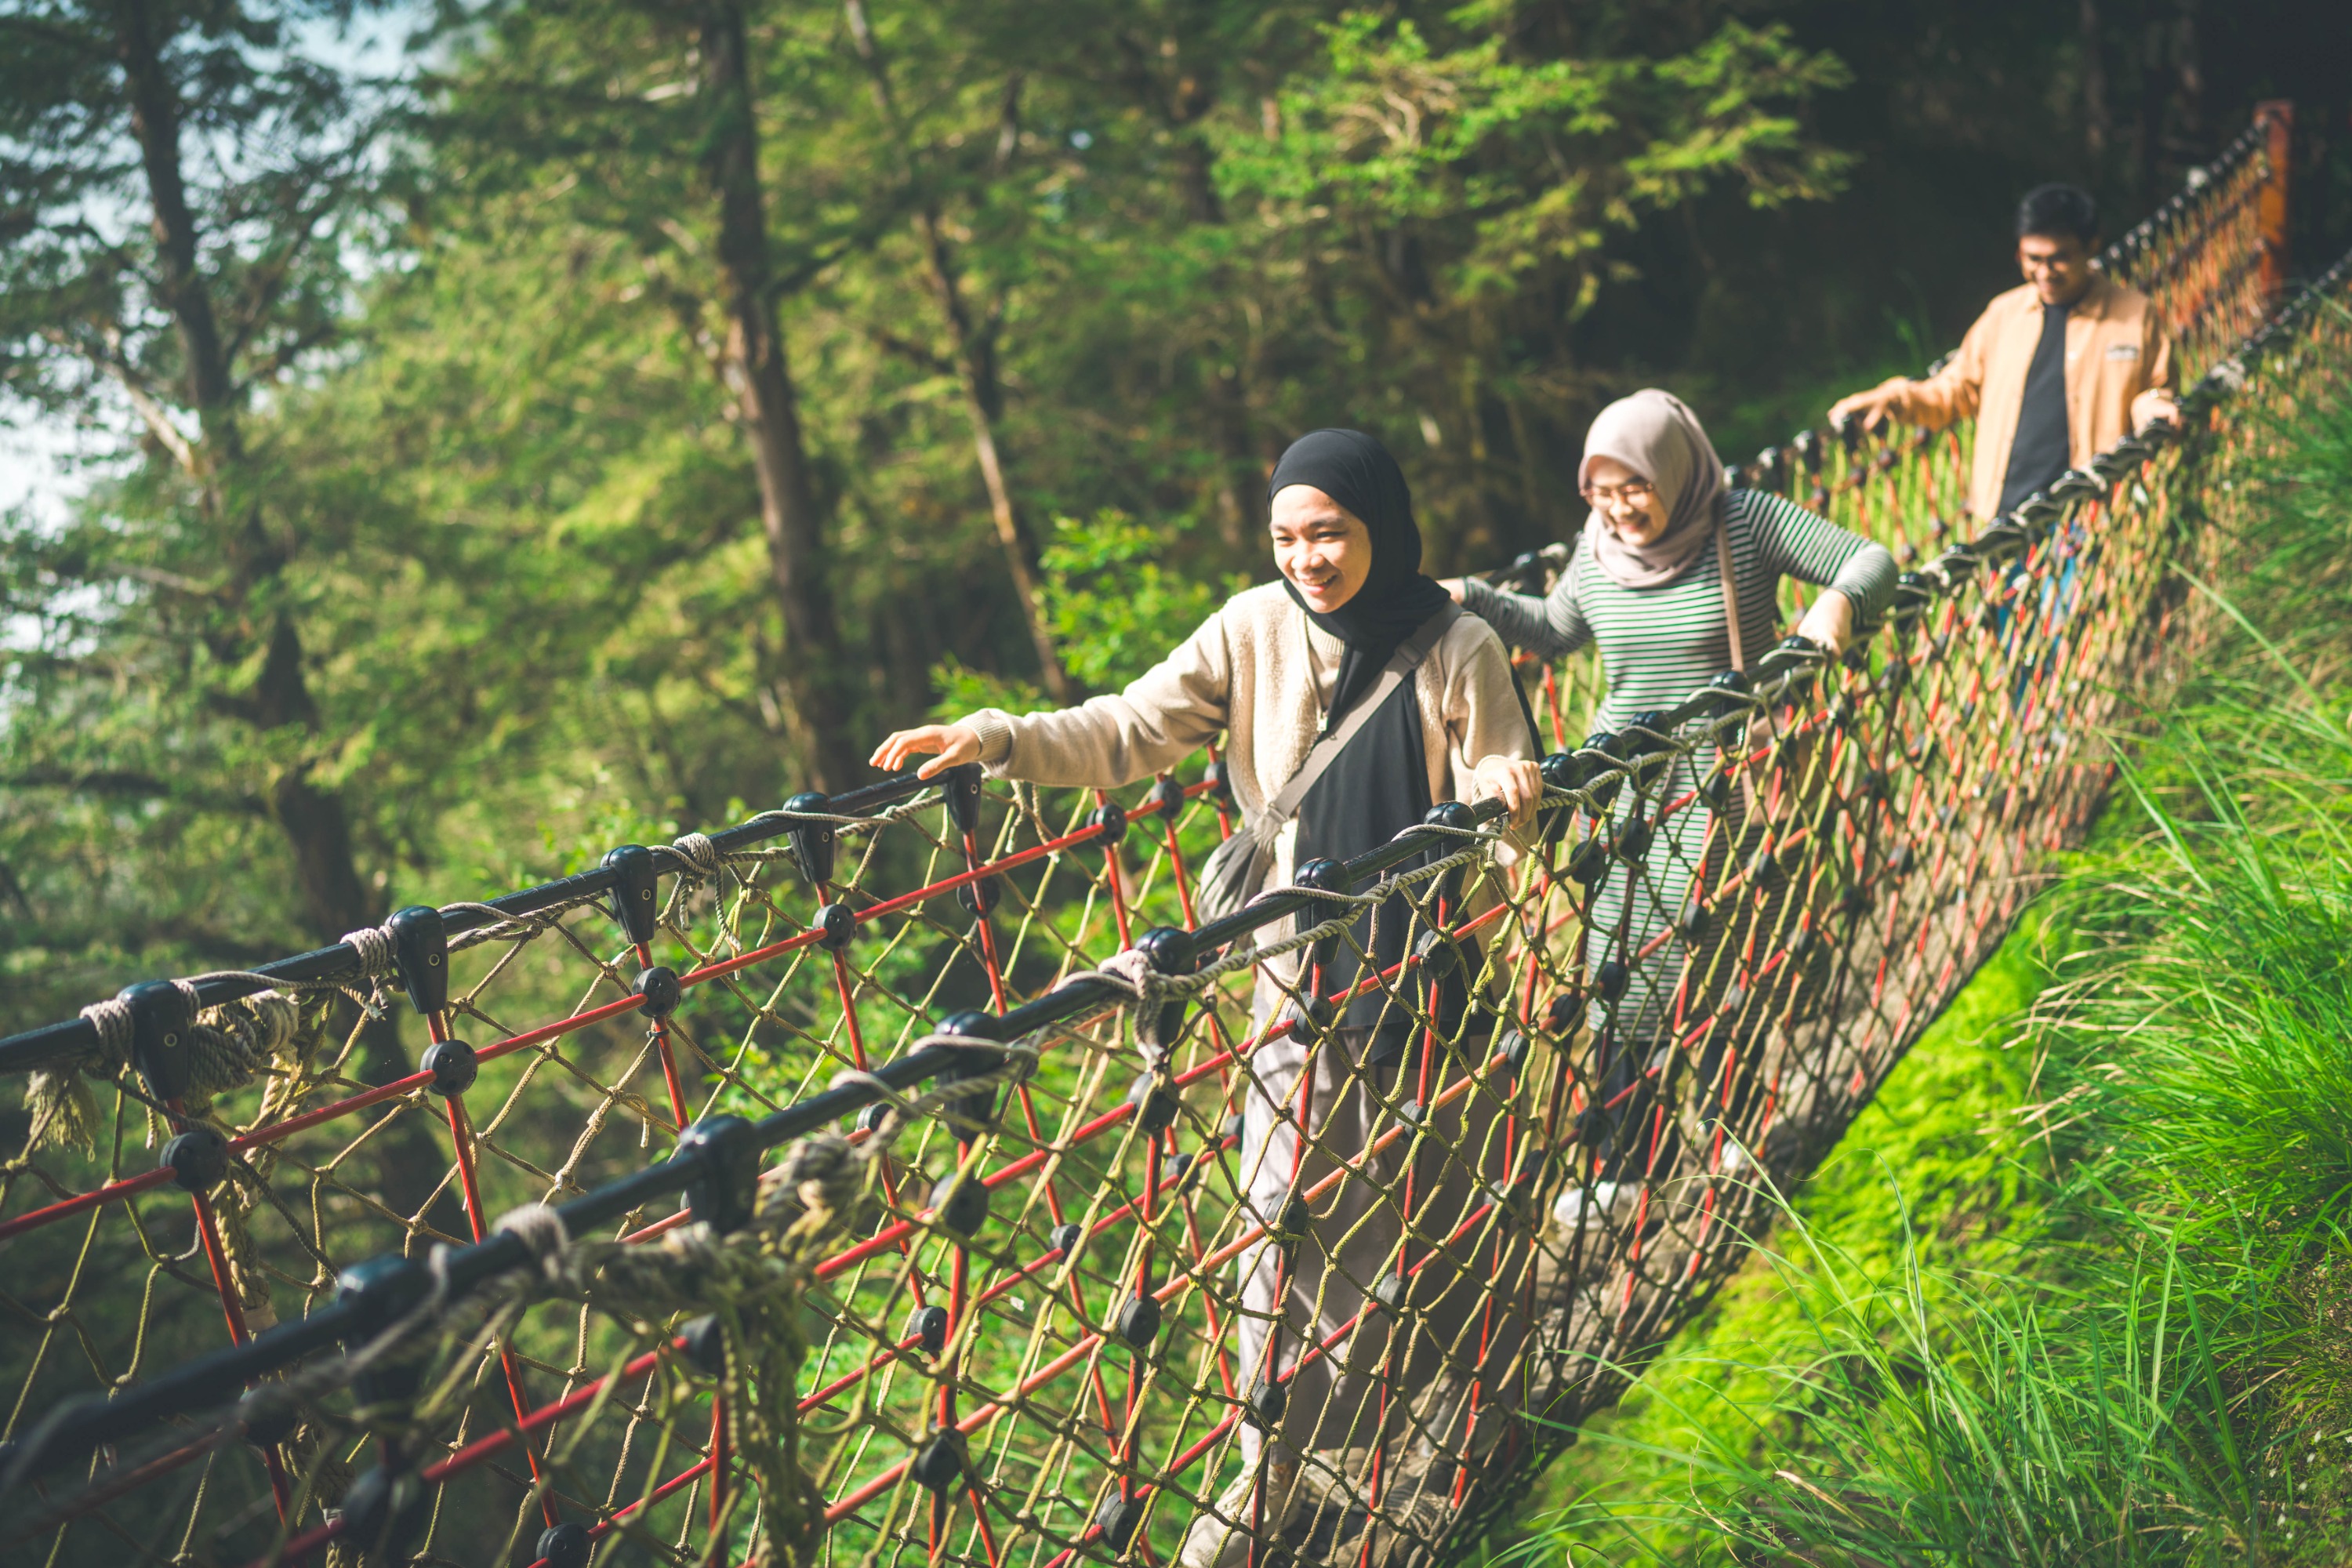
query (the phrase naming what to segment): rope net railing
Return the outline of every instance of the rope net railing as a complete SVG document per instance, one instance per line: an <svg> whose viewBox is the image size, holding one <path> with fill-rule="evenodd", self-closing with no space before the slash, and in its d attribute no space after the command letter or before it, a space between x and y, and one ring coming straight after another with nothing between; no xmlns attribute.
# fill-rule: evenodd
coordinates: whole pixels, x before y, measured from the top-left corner
<svg viewBox="0 0 2352 1568"><path fill-rule="evenodd" d="M2252 133L2105 260L2160 300L2197 369L2182 428L2129 439L2011 516L1958 541L1967 434L1809 436L1747 472L1896 549L1908 571L1889 619L1839 662L1799 640L1613 734L1584 734L1597 675L1582 662L1538 671L1546 810L1522 838L1487 805L1442 804L1421 828L1202 924L1193 873L1239 822L1213 756L1125 796L900 776L664 845L618 847L591 870L486 902L401 910L383 927L260 969L152 983L0 1044L0 1068L24 1076L31 1130L0 1176L6 1556L52 1563L1399 1563L1458 1552L1697 1306L2005 931L2046 860L2086 824L2111 771L2104 742L2201 633L2168 568L2212 546L2200 507L2284 411L2342 390L2352 342L2343 266L2264 326L2253 205L2269 153ZM396 1027L421 1037L407 1076L365 1081L362 1040ZM1347 1054L1337 1007L1376 997L1391 1050Z"/></svg>

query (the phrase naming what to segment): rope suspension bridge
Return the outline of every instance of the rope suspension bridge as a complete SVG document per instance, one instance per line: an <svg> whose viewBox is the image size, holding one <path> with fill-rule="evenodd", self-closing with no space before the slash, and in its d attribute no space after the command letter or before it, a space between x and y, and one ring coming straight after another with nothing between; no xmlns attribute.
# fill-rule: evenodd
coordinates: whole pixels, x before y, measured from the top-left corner
<svg viewBox="0 0 2352 1568"><path fill-rule="evenodd" d="M2266 433L2352 371L2352 268L2286 300L2273 247L2285 146L2275 121L2252 128L2102 263L2158 301L2191 374L2180 427L2132 437L1976 533L1962 518L1969 433L1810 432L1741 473L1891 547L1906 569L1888 620L1837 662L1801 639L1615 733L1584 733L1597 668L1532 668L1549 793L1532 839L1509 839L1494 804L1444 804L1392 843L1201 923L1192 873L1238 822L1213 753L1129 798L901 775L661 845L616 847L592 869L485 901L400 910L381 928L253 970L146 983L0 1045L0 1068L26 1081L31 1134L0 1177L8 1408L0 1463L9 1558L47 1563L1170 1563L1205 1518L1222 1563L1408 1564L1455 1557L1699 1306L2008 928L2050 858L2090 822L2112 771L2106 745L2204 637L2206 616L2174 584L2222 547L2233 476L2260 471ZM1300 1152L1271 1211L1243 1168L1243 1089L1276 1056L1311 1062L1341 1003L1367 992L1411 1017L1415 1047L1368 1086L1370 1132L1335 1137L1305 1096L1278 1093ZM1388 1208L1403 1240L1368 1271L1313 1248L1309 1222L1346 1205ZM1236 1335L1252 1275L1343 1323L1320 1339L1262 1320L1263 1354L1244 1365ZM427 1038L412 1073L386 1083L356 1077L362 1032L409 1013ZM1287 1005L1253 1028L1254 975L1283 953L1306 955ZM1612 883L1673 911L1654 935L1591 917ZM1376 905L1411 922L1402 963L1370 961L1356 917ZM1275 1439L1333 1427L1290 1478L1259 1461ZM1698 854L1664 826L1698 810L1711 818ZM1499 574L1533 592L1557 563L1534 556Z"/></svg>

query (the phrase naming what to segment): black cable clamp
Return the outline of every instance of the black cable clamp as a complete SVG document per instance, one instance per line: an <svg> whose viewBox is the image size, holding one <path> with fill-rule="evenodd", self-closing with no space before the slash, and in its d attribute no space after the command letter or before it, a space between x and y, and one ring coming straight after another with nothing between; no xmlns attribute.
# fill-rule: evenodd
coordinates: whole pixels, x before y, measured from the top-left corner
<svg viewBox="0 0 2352 1568"><path fill-rule="evenodd" d="M169 1103L184 1096L192 1081L194 1010L180 989L167 981L136 983L118 993L118 999L128 1006L131 1020L131 1058L155 1100Z"/></svg>
<svg viewBox="0 0 2352 1568"><path fill-rule="evenodd" d="M356 1478L341 1504L341 1541L367 1563L404 1564L421 1539L432 1515L433 1491L413 1467L391 1468L380 1464Z"/></svg>
<svg viewBox="0 0 2352 1568"><path fill-rule="evenodd" d="M802 875L813 887L828 883L835 873L837 838L833 823L805 820L791 828L786 836ZM830 798L818 792L803 792L786 800L782 809L788 813L819 816L829 813Z"/></svg>
<svg viewBox="0 0 2352 1568"><path fill-rule="evenodd" d="M696 1121L680 1134L672 1162L695 1161L696 1170L686 1190L693 1221L708 1225L716 1234L730 1234L750 1224L755 1211L761 1147L754 1126L741 1117L722 1115Z"/></svg>
<svg viewBox="0 0 2352 1568"><path fill-rule="evenodd" d="M980 763L961 764L945 771L939 778L946 811L952 826L962 835L977 835L980 826L984 771Z"/></svg>
<svg viewBox="0 0 2352 1568"><path fill-rule="evenodd" d="M679 1328L676 1340L688 1364L705 1376L716 1379L724 1373L727 1363L727 1351L723 1326L716 1315L707 1314L689 1321Z"/></svg>
<svg viewBox="0 0 2352 1568"><path fill-rule="evenodd" d="M1193 932L1181 928L1164 926L1150 929L1134 942L1155 973L1171 979L1193 974L1199 967L1199 953ZM1139 1006L1136 1009L1135 1034L1139 1046L1162 1052L1173 1047L1184 1027L1189 1004L1181 995L1171 998L1154 1010Z"/></svg>
<svg viewBox="0 0 2352 1568"><path fill-rule="evenodd" d="M396 910L385 923L391 938L396 971L416 1014L428 1016L443 1012L448 1005L449 970L446 921L438 908L416 904Z"/></svg>
<svg viewBox="0 0 2352 1568"><path fill-rule="evenodd" d="M611 878L614 916L630 942L640 945L650 942L657 932L659 910L657 897L658 867L651 851L643 846L632 844L613 848L603 858L602 866Z"/></svg>
<svg viewBox="0 0 2352 1568"><path fill-rule="evenodd" d="M1317 856L1294 868L1293 885L1316 893L1347 895L1354 892L1353 880L1342 860ZM1349 911L1349 906L1337 899L1318 900L1298 918L1302 927L1318 925ZM1337 955L1342 933L1335 933L1318 940L1309 950L1307 972L1331 965ZM1309 1020L1319 1029L1328 1019L1313 1019L1310 1013Z"/></svg>
<svg viewBox="0 0 2352 1568"><path fill-rule="evenodd" d="M969 1141L996 1125L1000 1086L992 1083L943 1104L940 1113L959 1141ZM931 1047L944 1055L943 1064L935 1076L935 1083L943 1086L992 1074L1003 1065L1003 1058L993 1049L950 1047ZM975 1009L952 1014L940 1026L940 1034L994 1044L996 1015Z"/></svg>

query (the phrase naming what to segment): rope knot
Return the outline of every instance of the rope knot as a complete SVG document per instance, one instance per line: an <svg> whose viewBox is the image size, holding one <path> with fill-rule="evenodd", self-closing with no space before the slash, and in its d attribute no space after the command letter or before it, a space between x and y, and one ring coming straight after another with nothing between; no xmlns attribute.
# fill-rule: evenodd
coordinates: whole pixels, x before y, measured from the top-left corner
<svg viewBox="0 0 2352 1568"><path fill-rule="evenodd" d="M845 1137L829 1131L808 1136L791 1146L783 1159L762 1175L761 1206L762 1213L775 1213L786 1205L794 1205L816 1226L827 1226L852 1213L864 1191L866 1163Z"/></svg>
<svg viewBox="0 0 2352 1568"><path fill-rule="evenodd" d="M562 1219L552 1207L543 1204L530 1204L507 1212L497 1220L494 1228L499 1233L515 1235L530 1250L537 1270L549 1284L562 1285L571 1279L571 1238Z"/></svg>
<svg viewBox="0 0 2352 1568"><path fill-rule="evenodd" d="M102 1070L129 1063L134 1037L133 1016L128 1003L120 998L109 998L82 1007L79 1015L92 1025L99 1037L99 1050L104 1060L96 1064Z"/></svg>
<svg viewBox="0 0 2352 1568"><path fill-rule="evenodd" d="M689 874L700 879L715 879L722 868L721 856L712 837L698 832L689 832L678 836L668 847L684 863Z"/></svg>
<svg viewBox="0 0 2352 1568"><path fill-rule="evenodd" d="M372 983L394 977L396 972L395 952L393 935L388 926L361 928L345 933L339 940L354 952L362 975Z"/></svg>

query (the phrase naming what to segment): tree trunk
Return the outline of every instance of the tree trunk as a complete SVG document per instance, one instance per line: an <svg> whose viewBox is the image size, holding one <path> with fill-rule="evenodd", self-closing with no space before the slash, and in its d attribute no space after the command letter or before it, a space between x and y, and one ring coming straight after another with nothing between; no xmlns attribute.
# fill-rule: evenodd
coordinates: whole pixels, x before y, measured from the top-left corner
<svg viewBox="0 0 2352 1568"><path fill-rule="evenodd" d="M714 0L702 14L698 51L713 111L703 161L719 202L719 255L726 289L728 375L753 451L772 580L788 636L782 679L793 710L791 718L814 787L835 794L852 784L859 763L838 691L845 661L823 571L823 518L812 481L784 343L775 310L759 166L759 142L743 12L739 0Z"/></svg>
<svg viewBox="0 0 2352 1568"><path fill-rule="evenodd" d="M1230 364L1223 362L1213 341L1197 346L1201 395L1217 458L1213 497L1222 539L1237 559L1247 559L1261 551L1267 503L1262 490L1269 469L1264 455L1255 449L1239 350ZM1217 226L1228 218L1216 187L1213 149L1196 126L1215 104L1215 81L1208 70L1191 67L1179 55L1172 79L1163 82L1158 64L1164 53L1130 35L1123 40L1127 68L1121 75L1137 102L1162 123L1171 138L1183 212L1189 224ZM1210 288L1220 298L1233 291L1231 276L1220 272Z"/></svg>
<svg viewBox="0 0 2352 1568"><path fill-rule="evenodd" d="M916 216L929 286L948 332L991 514L1046 692L1058 703L1070 704L1079 695L1062 663L1044 614L1038 546L1034 533L1015 504L1005 474L997 434L1004 401L991 333L976 327L964 301L936 202L926 199ZM845 0L845 16L883 118L909 162L915 157L898 113L888 74L860 0Z"/></svg>
<svg viewBox="0 0 2352 1568"><path fill-rule="evenodd" d="M2104 34L2097 0L2078 0L2078 29L2083 59L2085 143L2095 173L2104 173L2106 155L2113 138L2114 128L2109 104L2104 47Z"/></svg>
<svg viewBox="0 0 2352 1568"><path fill-rule="evenodd" d="M980 341L962 300L936 208L928 205L919 216L931 287L948 328L961 377L977 460L990 503L992 516L1047 692L1057 703L1067 704L1077 699L1044 617L1038 544L1034 534L1016 508L1003 467L995 433L1003 399L992 344Z"/></svg>
<svg viewBox="0 0 2352 1568"><path fill-rule="evenodd" d="M185 395L202 429L192 479L198 484L202 513L230 568L228 616L240 616L251 606L256 590L279 575L286 561L251 510L236 525L226 519L220 475L242 458L234 379L199 259L197 224L187 200L179 141L180 104L162 59L171 24L160 34L148 0L122 0L115 11L117 47L151 202L159 267L158 295L173 318L185 363ZM322 944L383 919L385 902L362 879L356 865L349 812L341 793L318 786L299 764L278 777L269 789L270 810L291 851L305 922ZM308 689L299 632L290 616L280 610L272 618L261 668L248 694L217 704L263 733L295 725L310 734L320 729L317 704ZM365 1072L379 1082L399 1075L407 1067L394 1024L371 1024L364 1036ZM238 635L217 639L215 651L225 667L235 667L249 650L250 625Z"/></svg>
<svg viewBox="0 0 2352 1568"><path fill-rule="evenodd" d="M158 37L149 0L121 0L115 10L117 51L124 71L134 137L138 142L151 200L159 265L158 293L173 317L185 362L188 397L202 424L204 440L218 458L235 459L240 447L232 400L233 385L210 297L199 267L196 225L188 204L181 161L178 99L162 62L162 49L177 23L166 20L164 37Z"/></svg>

